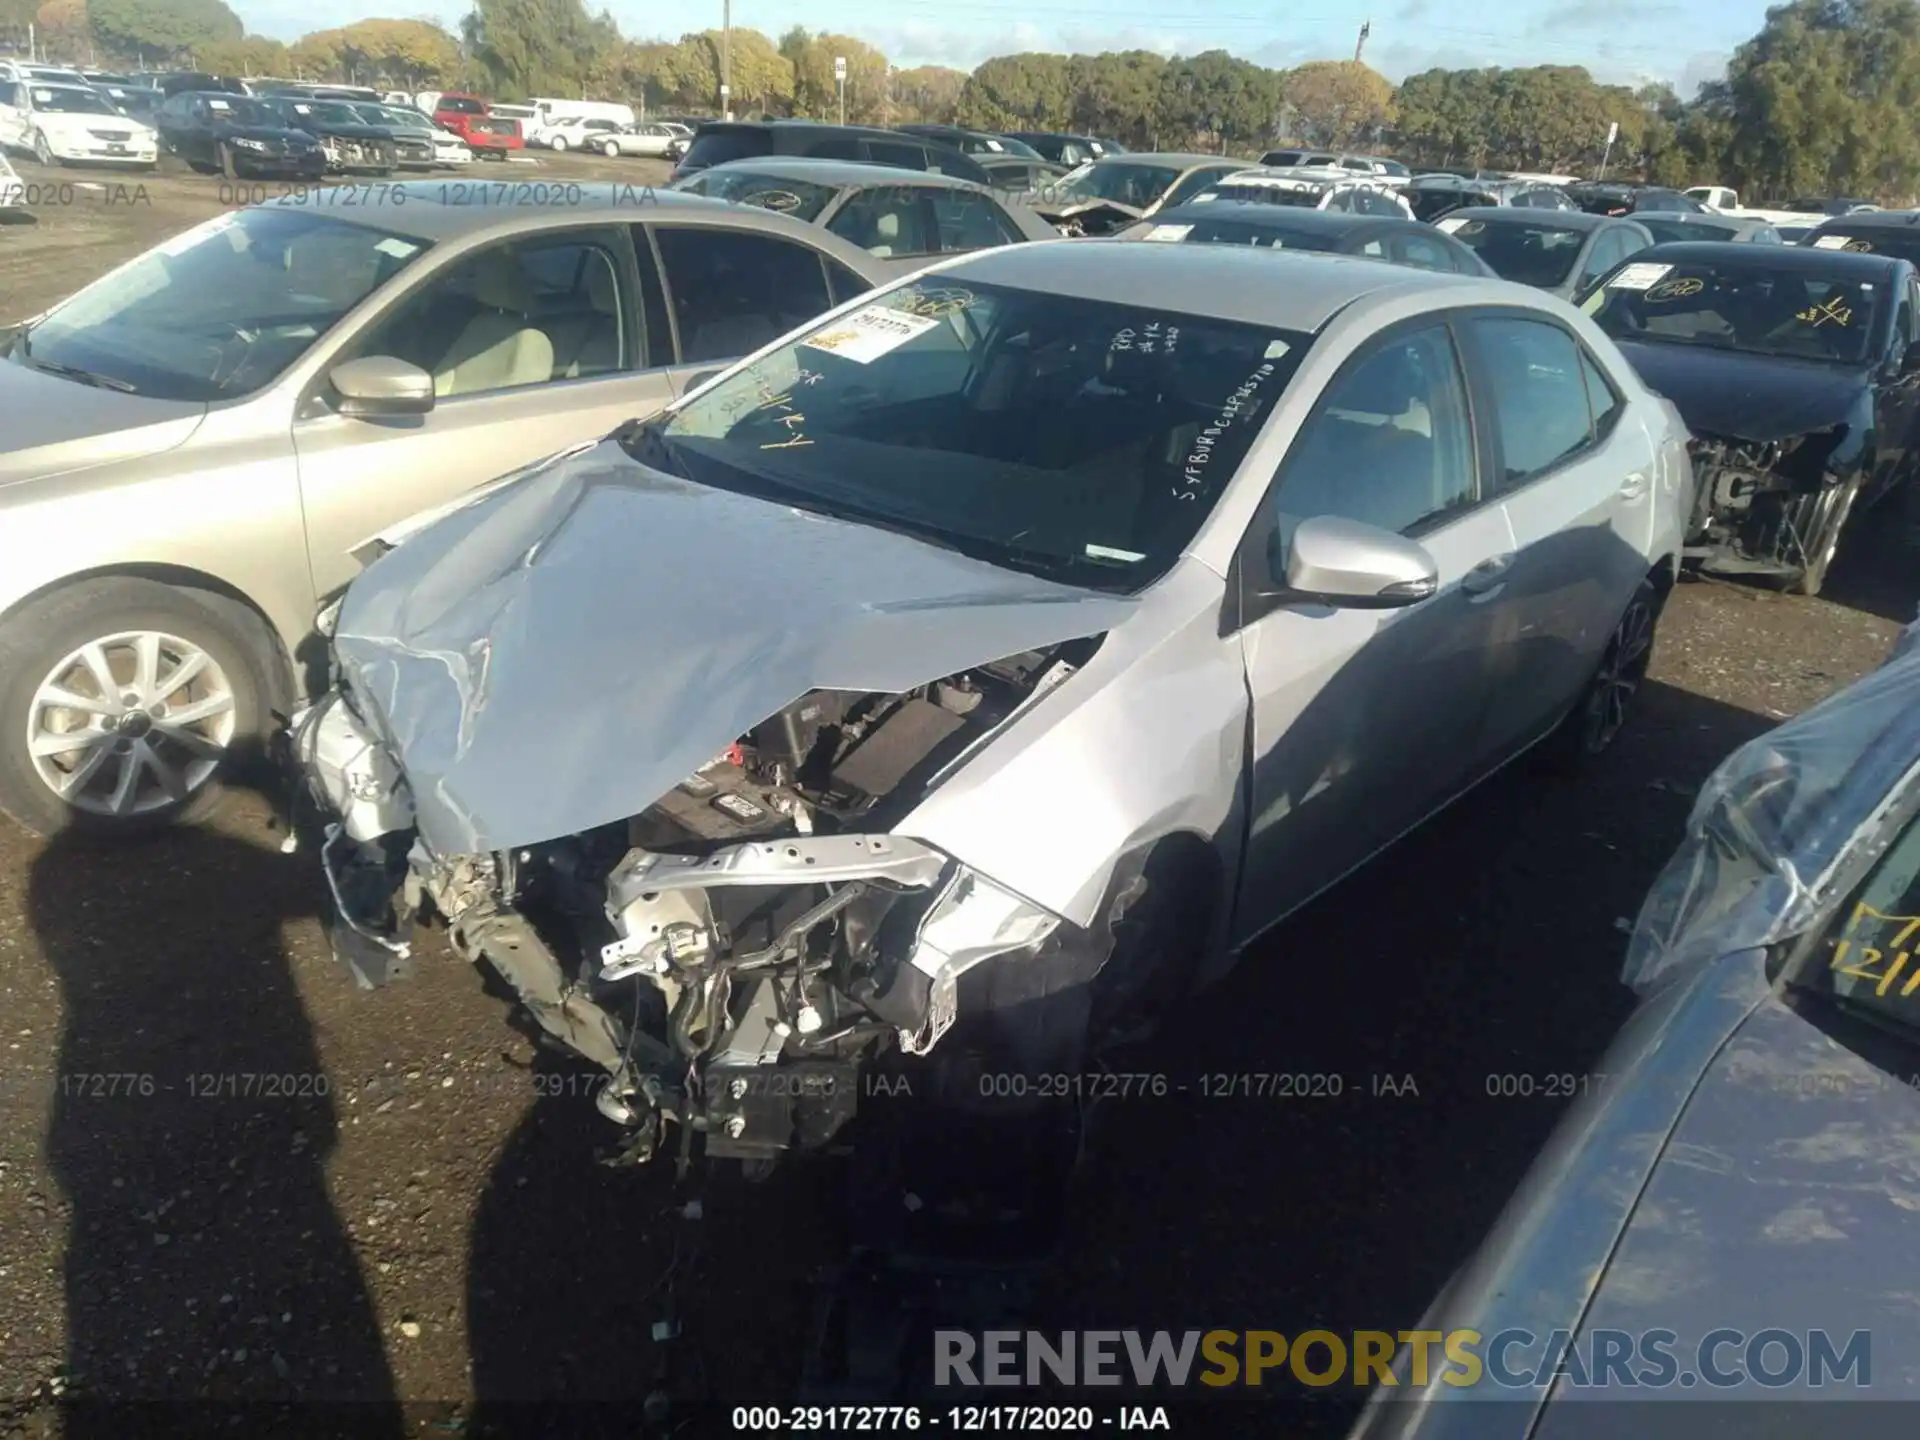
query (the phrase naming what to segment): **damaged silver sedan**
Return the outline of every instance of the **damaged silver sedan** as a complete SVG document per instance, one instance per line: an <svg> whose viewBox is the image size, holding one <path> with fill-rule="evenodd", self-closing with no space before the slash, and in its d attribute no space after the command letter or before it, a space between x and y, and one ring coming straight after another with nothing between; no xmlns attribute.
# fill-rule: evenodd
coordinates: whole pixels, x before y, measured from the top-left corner
<svg viewBox="0 0 1920 1440"><path fill-rule="evenodd" d="M296 750L329 822L325 850L341 952L369 984L405 969L413 924L438 916L459 951L505 976L544 1031L608 1072L600 1103L636 1160L668 1148L764 1162L840 1135L873 1067L929 1070L957 1101L1046 1090L1223 969L1249 941L1504 763L1542 741L1574 760L1608 745L1645 670L1656 614L1673 580L1691 481L1681 425L1589 321L1515 286L1334 258L1091 241L1006 248L953 261L848 305L728 370L662 415L519 472L397 536L326 615L338 685L296 721Z"/></svg>

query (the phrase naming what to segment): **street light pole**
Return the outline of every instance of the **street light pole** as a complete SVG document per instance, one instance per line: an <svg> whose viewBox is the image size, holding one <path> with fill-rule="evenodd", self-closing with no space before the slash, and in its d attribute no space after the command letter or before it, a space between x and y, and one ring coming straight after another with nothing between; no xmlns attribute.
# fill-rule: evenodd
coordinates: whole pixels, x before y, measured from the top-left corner
<svg viewBox="0 0 1920 1440"><path fill-rule="evenodd" d="M730 0L723 0L723 23L720 71L720 106L723 120L732 120L730 94Z"/></svg>

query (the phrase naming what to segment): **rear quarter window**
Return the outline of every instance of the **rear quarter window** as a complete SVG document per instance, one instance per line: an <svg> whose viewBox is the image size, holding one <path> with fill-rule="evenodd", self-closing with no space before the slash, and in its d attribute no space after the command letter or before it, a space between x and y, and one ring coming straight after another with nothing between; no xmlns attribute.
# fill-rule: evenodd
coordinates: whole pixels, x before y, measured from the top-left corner
<svg viewBox="0 0 1920 1440"><path fill-rule="evenodd" d="M761 157L773 152L772 137L763 129L701 132L694 140L684 161L692 165L715 165L738 159Z"/></svg>

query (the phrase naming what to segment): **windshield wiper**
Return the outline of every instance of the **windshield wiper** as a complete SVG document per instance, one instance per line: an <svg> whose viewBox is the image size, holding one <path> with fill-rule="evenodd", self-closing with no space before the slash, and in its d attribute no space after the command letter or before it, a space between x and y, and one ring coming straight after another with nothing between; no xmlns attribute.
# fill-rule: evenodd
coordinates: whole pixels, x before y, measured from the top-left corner
<svg viewBox="0 0 1920 1440"><path fill-rule="evenodd" d="M663 410L646 419L626 422L613 433L612 437L632 459L685 479L694 479L664 436L670 415Z"/></svg>
<svg viewBox="0 0 1920 1440"><path fill-rule="evenodd" d="M33 368L97 387L130 394L137 393L135 386L117 378L103 375L74 366L32 357L25 352L23 336L23 355Z"/></svg>

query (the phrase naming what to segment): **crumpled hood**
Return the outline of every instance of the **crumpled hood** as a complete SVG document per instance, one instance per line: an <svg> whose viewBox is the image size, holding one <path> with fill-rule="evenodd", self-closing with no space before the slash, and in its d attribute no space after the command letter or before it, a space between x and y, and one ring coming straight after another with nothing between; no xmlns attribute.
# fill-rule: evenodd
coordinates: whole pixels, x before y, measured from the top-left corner
<svg viewBox="0 0 1920 1440"><path fill-rule="evenodd" d="M0 360L0 486L159 453L184 443L204 418L206 406L197 402L156 399L103 389L33 369L15 358Z"/></svg>
<svg viewBox="0 0 1920 1440"><path fill-rule="evenodd" d="M1043 199L1028 206L1047 220L1056 222L1103 209L1125 219L1138 219L1145 213L1144 209L1119 202L1097 199L1057 202Z"/></svg>
<svg viewBox="0 0 1920 1440"><path fill-rule="evenodd" d="M1868 369L1746 354L1708 347L1666 343L1642 343L1616 337L1616 342L1647 386L1674 402L1690 429L1697 435L1770 442L1844 423L1869 389Z"/></svg>
<svg viewBox="0 0 1920 1440"><path fill-rule="evenodd" d="M554 459L430 525L369 567L349 589L335 630L335 653L356 699L392 743L411 784L421 838L441 854L513 849L616 821L643 810L743 733L813 688L898 692L996 658L1114 628L1137 603L1024 576L894 534L675 479L644 467L611 440Z"/></svg>

